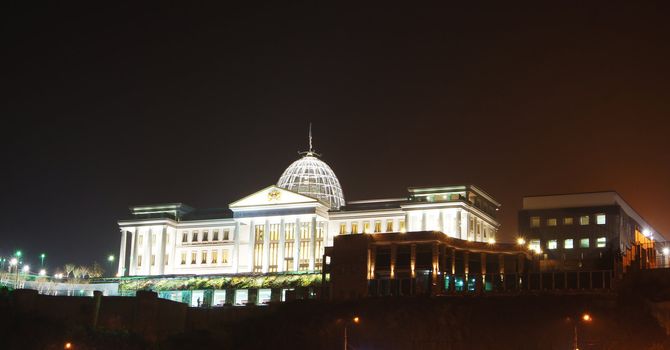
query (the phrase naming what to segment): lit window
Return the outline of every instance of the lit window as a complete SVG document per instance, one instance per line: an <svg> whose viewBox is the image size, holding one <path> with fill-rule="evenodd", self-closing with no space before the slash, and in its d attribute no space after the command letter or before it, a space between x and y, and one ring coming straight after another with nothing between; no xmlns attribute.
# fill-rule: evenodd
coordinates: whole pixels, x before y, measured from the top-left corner
<svg viewBox="0 0 670 350"><path fill-rule="evenodd" d="M597 214L596 217L596 224L601 225L607 224L606 223L606 215L604 214Z"/></svg>
<svg viewBox="0 0 670 350"><path fill-rule="evenodd" d="M399 220L399 231L401 232L405 232L406 230L405 220L404 219L400 219L402 220Z"/></svg>
<svg viewBox="0 0 670 350"><path fill-rule="evenodd" d="M358 223L352 223L351 226L351 233L358 233Z"/></svg>
<svg viewBox="0 0 670 350"><path fill-rule="evenodd" d="M201 264L206 264L207 262L207 251L202 251L201 256Z"/></svg>
<svg viewBox="0 0 670 350"><path fill-rule="evenodd" d="M539 239L534 239L529 241L529 248L534 251L540 251L541 249L540 245L541 243Z"/></svg>
<svg viewBox="0 0 670 350"><path fill-rule="evenodd" d="M598 239L597 237L596 245L598 248L602 248L606 247L606 238L604 237L599 237Z"/></svg>
<svg viewBox="0 0 670 350"><path fill-rule="evenodd" d="M379 233L377 232L381 232L381 221L375 221L374 228L374 232Z"/></svg>
<svg viewBox="0 0 670 350"><path fill-rule="evenodd" d="M368 221L364 221L363 226L363 232L365 233L369 233L370 231L370 222Z"/></svg>
<svg viewBox="0 0 670 350"><path fill-rule="evenodd" d="M142 265L142 257L140 254L137 258L137 267L141 267Z"/></svg>
<svg viewBox="0 0 670 350"><path fill-rule="evenodd" d="M557 226L557 219L555 218L551 218L547 219L547 226Z"/></svg>
<svg viewBox="0 0 670 350"><path fill-rule="evenodd" d="M393 220L387 220L386 227L386 232L393 232Z"/></svg>
<svg viewBox="0 0 670 350"><path fill-rule="evenodd" d="M346 232L346 223L341 223L340 226L339 234L345 234Z"/></svg>
<svg viewBox="0 0 670 350"><path fill-rule="evenodd" d="M207 242L208 240L208 231L203 231L202 240L203 242Z"/></svg>
<svg viewBox="0 0 670 350"><path fill-rule="evenodd" d="M573 239L565 239L564 244L564 248L567 249L573 249L574 247L574 243Z"/></svg>
<svg viewBox="0 0 670 350"><path fill-rule="evenodd" d="M184 251L182 254L181 252L180 261L181 265L185 265L186 263L186 255L187 255Z"/></svg>
<svg viewBox="0 0 670 350"><path fill-rule="evenodd" d="M590 239L588 238L583 238L581 239L580 240L580 248L589 248L590 246Z"/></svg>
<svg viewBox="0 0 670 350"><path fill-rule="evenodd" d="M191 264L196 264L197 254L194 250L191 254Z"/></svg>
<svg viewBox="0 0 670 350"><path fill-rule="evenodd" d="M533 227L540 227L540 217L536 216L534 216L530 218L530 226Z"/></svg>
<svg viewBox="0 0 670 350"><path fill-rule="evenodd" d="M139 235L138 238L138 246L142 246L143 242L143 235Z"/></svg>
<svg viewBox="0 0 670 350"><path fill-rule="evenodd" d="M192 240L190 241L194 242L197 242L198 240L198 233L197 231L193 231L192 236Z"/></svg>
<svg viewBox="0 0 670 350"><path fill-rule="evenodd" d="M223 250L222 252L222 256L221 261L223 264L228 264L229 262L229 250Z"/></svg>
<svg viewBox="0 0 670 350"><path fill-rule="evenodd" d="M566 225L572 225L573 223L573 218L571 217L567 217L563 218L563 224Z"/></svg>
<svg viewBox="0 0 670 350"><path fill-rule="evenodd" d="M219 231L214 229L213 234L212 240L214 241L218 241L219 239Z"/></svg>
<svg viewBox="0 0 670 350"><path fill-rule="evenodd" d="M552 250L557 249L557 240L549 240L547 243L547 249Z"/></svg>
<svg viewBox="0 0 670 350"><path fill-rule="evenodd" d="M186 232L184 232L182 238L182 243L184 243L188 242L188 233Z"/></svg>
<svg viewBox="0 0 670 350"><path fill-rule="evenodd" d="M217 264L218 262L218 252L215 250L213 250L211 256L212 258L211 263L213 264Z"/></svg>
<svg viewBox="0 0 670 350"><path fill-rule="evenodd" d="M580 225L589 225L589 216L587 215L585 216L580 216Z"/></svg>
<svg viewBox="0 0 670 350"><path fill-rule="evenodd" d="M228 230L224 230L223 233L223 237L222 239L226 241L230 239L229 236L230 231Z"/></svg>
<svg viewBox="0 0 670 350"><path fill-rule="evenodd" d="M155 256L156 255L152 254L150 260L150 264L151 266L155 266Z"/></svg>

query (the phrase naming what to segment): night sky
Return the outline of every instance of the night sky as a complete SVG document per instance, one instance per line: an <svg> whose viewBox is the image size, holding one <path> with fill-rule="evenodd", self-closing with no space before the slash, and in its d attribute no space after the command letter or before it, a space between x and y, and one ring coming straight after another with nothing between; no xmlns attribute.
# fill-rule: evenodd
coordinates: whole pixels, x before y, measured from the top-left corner
<svg viewBox="0 0 670 350"><path fill-rule="evenodd" d="M315 147L340 178L347 200L404 196L407 186L476 183L502 203L500 241L515 237L517 214L524 195L606 190L616 190L657 230L670 236L670 143L667 119L670 114L670 11L659 3L607 2L558 2L561 6L534 5L524 8L455 5L447 7L391 7L387 2L364 7L341 4L241 2L237 5L162 7L135 4L100 7L94 2L48 7L25 1L22 8L3 7L2 15L2 161L0 189L0 255L21 248L35 265L39 253L46 252L48 265L103 262L109 253L119 254L119 233L116 221L127 215L129 205L181 201L197 208L221 207L276 182L285 168L306 148L308 123L312 121Z"/></svg>

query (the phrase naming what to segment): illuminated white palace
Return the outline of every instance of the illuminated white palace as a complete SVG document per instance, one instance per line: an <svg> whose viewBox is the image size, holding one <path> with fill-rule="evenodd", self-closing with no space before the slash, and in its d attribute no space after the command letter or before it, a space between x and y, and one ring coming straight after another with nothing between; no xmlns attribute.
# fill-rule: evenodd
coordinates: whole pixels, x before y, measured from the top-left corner
<svg viewBox="0 0 670 350"><path fill-rule="evenodd" d="M469 185L409 188L407 197L399 198L346 202L339 181L330 167L318 157L311 149L286 169L277 182L230 204L227 209L197 210L180 203L137 206L131 207L131 218L119 221L121 240L118 276L247 274L260 273L319 272L322 268L324 247L332 245L334 236L342 234L361 234L381 232L440 231L449 236L471 241L494 242L499 224L495 217L500 205L489 195L477 187Z"/></svg>

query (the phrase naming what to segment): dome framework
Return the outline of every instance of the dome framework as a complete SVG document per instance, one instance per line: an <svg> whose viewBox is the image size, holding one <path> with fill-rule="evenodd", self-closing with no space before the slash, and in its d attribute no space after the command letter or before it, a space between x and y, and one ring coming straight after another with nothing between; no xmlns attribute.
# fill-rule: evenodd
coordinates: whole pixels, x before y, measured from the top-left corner
<svg viewBox="0 0 670 350"><path fill-rule="evenodd" d="M277 183L277 186L321 200L327 204L332 209L338 209L346 204L345 203L342 189L338 179L333 171L327 164L316 157L314 153L310 151L305 154L302 158L292 163L283 173Z"/></svg>

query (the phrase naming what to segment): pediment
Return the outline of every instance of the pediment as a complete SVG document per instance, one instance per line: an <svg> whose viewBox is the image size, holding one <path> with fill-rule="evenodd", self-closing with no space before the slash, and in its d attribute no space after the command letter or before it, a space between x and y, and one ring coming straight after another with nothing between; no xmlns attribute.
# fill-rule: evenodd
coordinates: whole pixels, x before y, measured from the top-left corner
<svg viewBox="0 0 670 350"><path fill-rule="evenodd" d="M316 203L320 202L317 199L272 185L248 196L234 202L229 205L230 209L260 206L282 205Z"/></svg>

